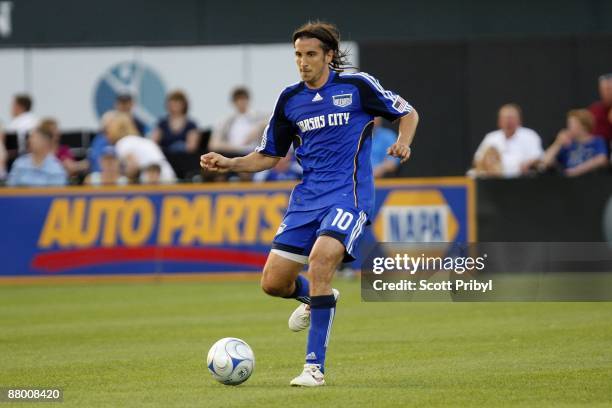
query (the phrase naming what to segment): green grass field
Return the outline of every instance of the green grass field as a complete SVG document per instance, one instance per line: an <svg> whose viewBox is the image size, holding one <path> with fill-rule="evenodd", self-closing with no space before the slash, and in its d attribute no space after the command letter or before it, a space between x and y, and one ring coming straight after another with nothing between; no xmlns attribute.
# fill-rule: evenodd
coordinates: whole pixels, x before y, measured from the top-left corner
<svg viewBox="0 0 612 408"><path fill-rule="evenodd" d="M201 283L68 284L53 286L0 287L0 386L52 386L64 388L64 402L59 406L86 407L109 406L186 407L335 406L341 407L416 406L612 406L612 303L361 303L358 282L337 282L342 295L328 353L327 386L317 389L298 389L287 386L290 380L302 370L306 334L289 332L286 321L296 302L266 297L254 282ZM228 336L241 337L253 347L256 357L256 369L250 380L238 387L223 386L212 380L203 363L208 349L217 339ZM18 403L1 406L41 406L37 404Z"/></svg>

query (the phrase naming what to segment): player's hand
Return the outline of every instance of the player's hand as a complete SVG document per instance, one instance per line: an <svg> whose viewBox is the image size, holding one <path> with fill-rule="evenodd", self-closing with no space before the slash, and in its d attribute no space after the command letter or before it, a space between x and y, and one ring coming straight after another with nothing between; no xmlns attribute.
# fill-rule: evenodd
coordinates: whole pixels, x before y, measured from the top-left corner
<svg viewBox="0 0 612 408"><path fill-rule="evenodd" d="M411 148L407 145L400 143L395 143L387 149L387 154L393 157L401 158L400 163L406 162L409 158L411 154Z"/></svg>
<svg viewBox="0 0 612 408"><path fill-rule="evenodd" d="M200 157L200 164L203 169L210 171L223 173L231 170L231 159L227 158L220 154L214 152L210 152L205 154Z"/></svg>

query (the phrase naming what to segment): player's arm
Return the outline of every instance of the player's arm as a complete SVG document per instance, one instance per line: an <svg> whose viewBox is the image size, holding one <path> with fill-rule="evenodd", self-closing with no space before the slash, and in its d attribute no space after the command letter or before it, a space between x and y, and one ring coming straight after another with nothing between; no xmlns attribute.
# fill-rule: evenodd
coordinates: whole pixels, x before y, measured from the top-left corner
<svg viewBox="0 0 612 408"><path fill-rule="evenodd" d="M268 124L265 128L263 132L261 144L251 153L245 156L233 158L228 158L213 152L201 156L201 166L205 169L218 172L257 172L269 169L275 166L282 157L286 156L292 142L293 137L297 131L292 123L286 116L284 110L285 99L282 93L278 100L273 113Z"/></svg>
<svg viewBox="0 0 612 408"><path fill-rule="evenodd" d="M397 141L387 150L388 154L394 157L400 158L400 162L404 163L410 156L411 151L410 146L414 138L419 119L418 113L410 104L398 95L391 91L385 90L379 82L373 77L366 73L358 73L350 75L350 77L358 87L360 92L361 103L364 110L374 116L380 116L392 122L399 119L399 132Z"/></svg>
<svg viewBox="0 0 612 408"><path fill-rule="evenodd" d="M403 163L409 159L411 152L411 147L419 120L419 116L416 110L413 108L410 113L405 115L400 118L398 140L386 151L390 156L401 158L400 163Z"/></svg>
<svg viewBox="0 0 612 408"><path fill-rule="evenodd" d="M275 166L280 159L280 157L275 157L267 156L258 152L253 152L245 156L233 158L228 158L218 153L211 152L201 156L200 164L202 168L210 171L221 172L226 172L230 171L237 172L257 172L269 169Z"/></svg>

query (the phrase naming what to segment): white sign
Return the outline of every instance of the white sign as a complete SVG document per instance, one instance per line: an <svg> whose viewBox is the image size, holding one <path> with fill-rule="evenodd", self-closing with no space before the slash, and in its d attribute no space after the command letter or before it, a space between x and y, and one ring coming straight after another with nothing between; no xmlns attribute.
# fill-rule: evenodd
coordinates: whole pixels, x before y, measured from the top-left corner
<svg viewBox="0 0 612 408"><path fill-rule="evenodd" d="M12 32L12 18L11 14L13 3L6 1L0 1L0 37L7 38L11 36Z"/></svg>
<svg viewBox="0 0 612 408"><path fill-rule="evenodd" d="M189 115L203 128L214 125L233 112L229 95L236 86L245 86L251 90L253 110L267 114L273 110L276 99L283 88L300 80L291 44L286 44L215 46L156 47L39 48L27 49L0 49L0 64L2 71L0 78L0 123L8 123L12 98L15 93L26 92L33 96L33 112L39 117L52 116L58 120L62 129L98 129L100 115L111 108L117 94L129 93L135 96L137 107L135 112L144 122L153 123L164 115L164 99L167 92L177 89L184 90L190 101ZM357 50L357 44L348 44L354 54ZM355 54L352 65L358 62Z"/></svg>

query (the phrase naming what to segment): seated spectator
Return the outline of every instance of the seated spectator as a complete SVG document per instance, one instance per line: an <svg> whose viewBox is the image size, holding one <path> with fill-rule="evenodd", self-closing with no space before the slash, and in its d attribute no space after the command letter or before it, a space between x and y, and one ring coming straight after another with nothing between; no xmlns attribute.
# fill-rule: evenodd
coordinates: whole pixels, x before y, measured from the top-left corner
<svg viewBox="0 0 612 408"><path fill-rule="evenodd" d="M468 176L483 178L492 177L494 178L503 176L502 160L499 151L494 147L490 145L484 152L480 160L476 161L476 166L468 172Z"/></svg>
<svg viewBox="0 0 612 408"><path fill-rule="evenodd" d="M133 96L129 93L122 93L117 96L115 103L115 111L122 112L128 114L132 119L140 135L144 136L148 134L149 128L135 115L133 111L134 105L134 100Z"/></svg>
<svg viewBox="0 0 612 408"><path fill-rule="evenodd" d="M43 118L40 123L39 126L49 132L53 135L52 142L52 151L60 161L70 177L78 174L87 170L88 166L87 160L79 161L76 160L70 150L69 146L61 144L61 134L56 120L52 118Z"/></svg>
<svg viewBox="0 0 612 408"><path fill-rule="evenodd" d="M17 158L13 164L9 174L7 184L11 186L59 186L67 184L67 175L61 163L55 156L52 151L52 133L47 129L39 126L32 131L29 138L30 153L24 155Z"/></svg>
<svg viewBox="0 0 612 408"><path fill-rule="evenodd" d="M174 153L197 153L200 141L200 135L196 123L187 116L189 108L189 103L185 94L180 91L174 91L167 96L166 101L166 108L168 115L159 122L156 128L153 132L151 138L161 146L164 151Z"/></svg>
<svg viewBox="0 0 612 408"><path fill-rule="evenodd" d="M301 169L295 160L292 150L285 157L281 158L273 168L256 173L253 178L253 181L261 182L284 181L298 180L302 177L302 173Z"/></svg>
<svg viewBox="0 0 612 408"><path fill-rule="evenodd" d="M108 111L101 117L101 130L92 140L88 153L88 158L89 168L91 172L101 172L101 158L107 146L112 146L107 136L107 128L112 118L118 111Z"/></svg>
<svg viewBox="0 0 612 408"><path fill-rule="evenodd" d="M13 118L7 125L5 131L7 133L14 133L17 135L18 151L21 154L25 152L27 147L26 140L28 133L38 125L38 118L31 111L33 102L30 96L25 94L19 94L14 97L11 113Z"/></svg>
<svg viewBox="0 0 612 408"><path fill-rule="evenodd" d="M128 178L121 174L121 166L114 147L112 146L106 146L103 151L100 160L100 164L101 170L93 172L86 176L84 181L85 185L98 186L128 185Z"/></svg>
<svg viewBox="0 0 612 408"><path fill-rule="evenodd" d="M219 151L231 154L240 155L246 154L252 151L259 144L262 133L267 123L267 118L263 115L257 113L249 108L250 96L247 88L237 88L232 92L231 99L235 112L225 119L217 126L213 130L209 144L209 150L214 151Z"/></svg>
<svg viewBox="0 0 612 408"><path fill-rule="evenodd" d="M506 104L501 107L498 113L498 130L488 133L479 146L474 157L474 168L483 170L489 167L482 162L485 158L485 153L493 147L501 159L501 172L503 177L515 177L526 174L533 165L541 156L543 152L540 136L533 130L522 126L522 113L520 107L515 104ZM468 174L478 173L471 170Z"/></svg>
<svg viewBox="0 0 612 408"><path fill-rule="evenodd" d="M161 169L161 175L160 179L162 183L174 182L176 179L175 173L165 157L159 146L153 140L136 135L137 131L130 117L124 113L116 113L111 116L107 129L107 135L109 140L115 147L119 159L125 169L126 174L133 182L138 181L141 171L153 164L158 164Z"/></svg>
<svg viewBox="0 0 612 408"><path fill-rule="evenodd" d="M572 177L579 176L599 169L608 165L606 141L602 138L592 134L595 124L595 120L592 114L586 109L570 110L567 116L567 128L561 130L558 134L554 143L545 152L539 167L542 171L556 164L559 164L565 175Z"/></svg>
<svg viewBox="0 0 612 408"><path fill-rule="evenodd" d="M158 164L152 164L145 168L142 174L141 181L144 184L152 184L150 185L160 184L161 180L161 166Z"/></svg>
<svg viewBox="0 0 612 408"><path fill-rule="evenodd" d="M609 144L612 140L612 73L603 75L599 77L599 88L600 100L590 105L589 109L595 119L595 125L593 130L593 134L603 137Z"/></svg>
<svg viewBox="0 0 612 408"><path fill-rule="evenodd" d="M382 126L382 118L377 116L374 120L374 126L372 134L372 139L371 162L373 173L375 178L381 178L387 175L391 175L396 173L400 164L400 159L388 155L387 152L390 146L394 144L397 140L397 134L392 130Z"/></svg>

